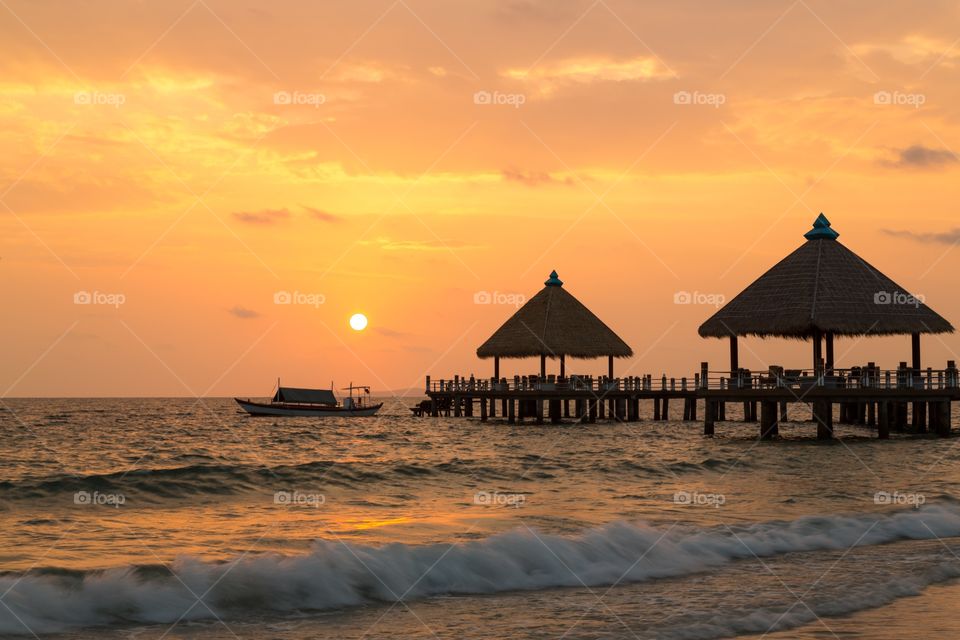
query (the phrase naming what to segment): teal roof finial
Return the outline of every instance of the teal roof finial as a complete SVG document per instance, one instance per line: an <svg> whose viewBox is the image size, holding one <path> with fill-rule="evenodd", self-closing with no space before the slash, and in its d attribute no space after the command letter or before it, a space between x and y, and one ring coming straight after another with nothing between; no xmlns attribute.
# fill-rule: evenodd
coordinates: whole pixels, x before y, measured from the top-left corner
<svg viewBox="0 0 960 640"><path fill-rule="evenodd" d="M557 273L554 269L550 274L549 278L543 283L547 286L554 286L563 287L563 282L559 278Z"/></svg>
<svg viewBox="0 0 960 640"><path fill-rule="evenodd" d="M803 235L809 240L816 239L826 239L835 240L840 234L831 228L831 223L822 212L821 212L813 224L813 228Z"/></svg>

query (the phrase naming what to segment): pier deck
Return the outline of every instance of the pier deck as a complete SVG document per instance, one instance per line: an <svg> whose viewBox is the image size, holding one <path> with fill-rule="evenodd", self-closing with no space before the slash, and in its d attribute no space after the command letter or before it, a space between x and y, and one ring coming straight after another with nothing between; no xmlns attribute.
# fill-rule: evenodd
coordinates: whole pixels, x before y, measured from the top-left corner
<svg viewBox="0 0 960 640"><path fill-rule="evenodd" d="M425 392L430 400L416 410L431 416L479 417L482 422L498 414L512 424L529 418L539 423L571 419L585 423L607 419L630 422L640 420L640 401L653 401L653 420L669 420L671 399L682 405L682 420L696 420L701 413L706 435L714 435L716 422L725 421L727 403L743 403L743 421L759 422L762 439L777 436L779 423L785 421L788 404L809 404L820 438L832 438L834 422L875 427L881 439L889 436L890 431L934 432L942 437L950 434L952 401L960 400L957 366L951 360L945 369L913 369L902 363L896 370L881 370L874 365L829 371L787 370L777 367L758 374L746 370L713 372L702 362L700 372L688 377L645 376L612 378L605 376L521 376L481 379L456 376L451 380L426 380Z"/></svg>

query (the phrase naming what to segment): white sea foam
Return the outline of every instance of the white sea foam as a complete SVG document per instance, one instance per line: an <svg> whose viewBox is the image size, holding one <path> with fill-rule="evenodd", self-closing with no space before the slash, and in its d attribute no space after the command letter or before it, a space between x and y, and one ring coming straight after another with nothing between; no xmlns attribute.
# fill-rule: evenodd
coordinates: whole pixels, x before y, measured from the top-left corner
<svg viewBox="0 0 960 640"><path fill-rule="evenodd" d="M206 563L193 558L180 558L170 566L176 576L153 569L119 568L73 576L34 573L0 576L0 594L7 592L0 608L0 634L42 633L96 625L160 623L218 617L227 619L255 611L330 610L368 603L415 599L444 594L483 594L506 591L634 582L706 571L739 559L774 556L791 552L833 550L911 539L915 540L960 536L960 505L943 503L886 514L808 517L792 521L703 529L657 528L641 524L616 523L568 537L513 531L471 543L417 546L398 544L375 547L320 541L309 555L244 557L233 563ZM926 578L913 577L834 604L842 614L917 592L930 582L955 576L945 569ZM772 623L779 614L757 611L723 624L741 632ZM783 619L780 626L802 622L811 613L800 608ZM709 637L708 628L689 628L689 637Z"/></svg>

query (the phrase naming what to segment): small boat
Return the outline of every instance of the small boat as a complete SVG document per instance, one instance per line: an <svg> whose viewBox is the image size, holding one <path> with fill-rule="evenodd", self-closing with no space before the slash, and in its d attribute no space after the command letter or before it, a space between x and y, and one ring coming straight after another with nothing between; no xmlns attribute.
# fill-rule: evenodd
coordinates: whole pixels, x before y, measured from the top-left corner
<svg viewBox="0 0 960 640"><path fill-rule="evenodd" d="M374 416L384 403L369 404L370 387L351 385L341 390L346 390L350 393L340 404L332 390L285 387L280 386L278 381L277 391L269 402L258 402L247 399L233 398L249 415L258 416L349 417L365 417Z"/></svg>

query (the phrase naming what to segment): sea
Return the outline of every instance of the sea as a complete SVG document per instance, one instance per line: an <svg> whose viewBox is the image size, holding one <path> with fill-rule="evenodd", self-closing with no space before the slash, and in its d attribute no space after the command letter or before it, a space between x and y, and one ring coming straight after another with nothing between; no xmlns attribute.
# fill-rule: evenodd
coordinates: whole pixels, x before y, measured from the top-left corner
<svg viewBox="0 0 960 640"><path fill-rule="evenodd" d="M901 434L882 441L867 427L838 426L834 442L817 442L809 408L794 405L777 441L758 441L758 425L739 422L735 406L709 439L698 422L652 421L646 405L640 422L542 425L412 416L413 399L390 398L377 418L252 418L228 398L120 399L3 399L0 403L0 638L160 639L561 638L709 639L718 638L960 638L960 440Z"/></svg>

